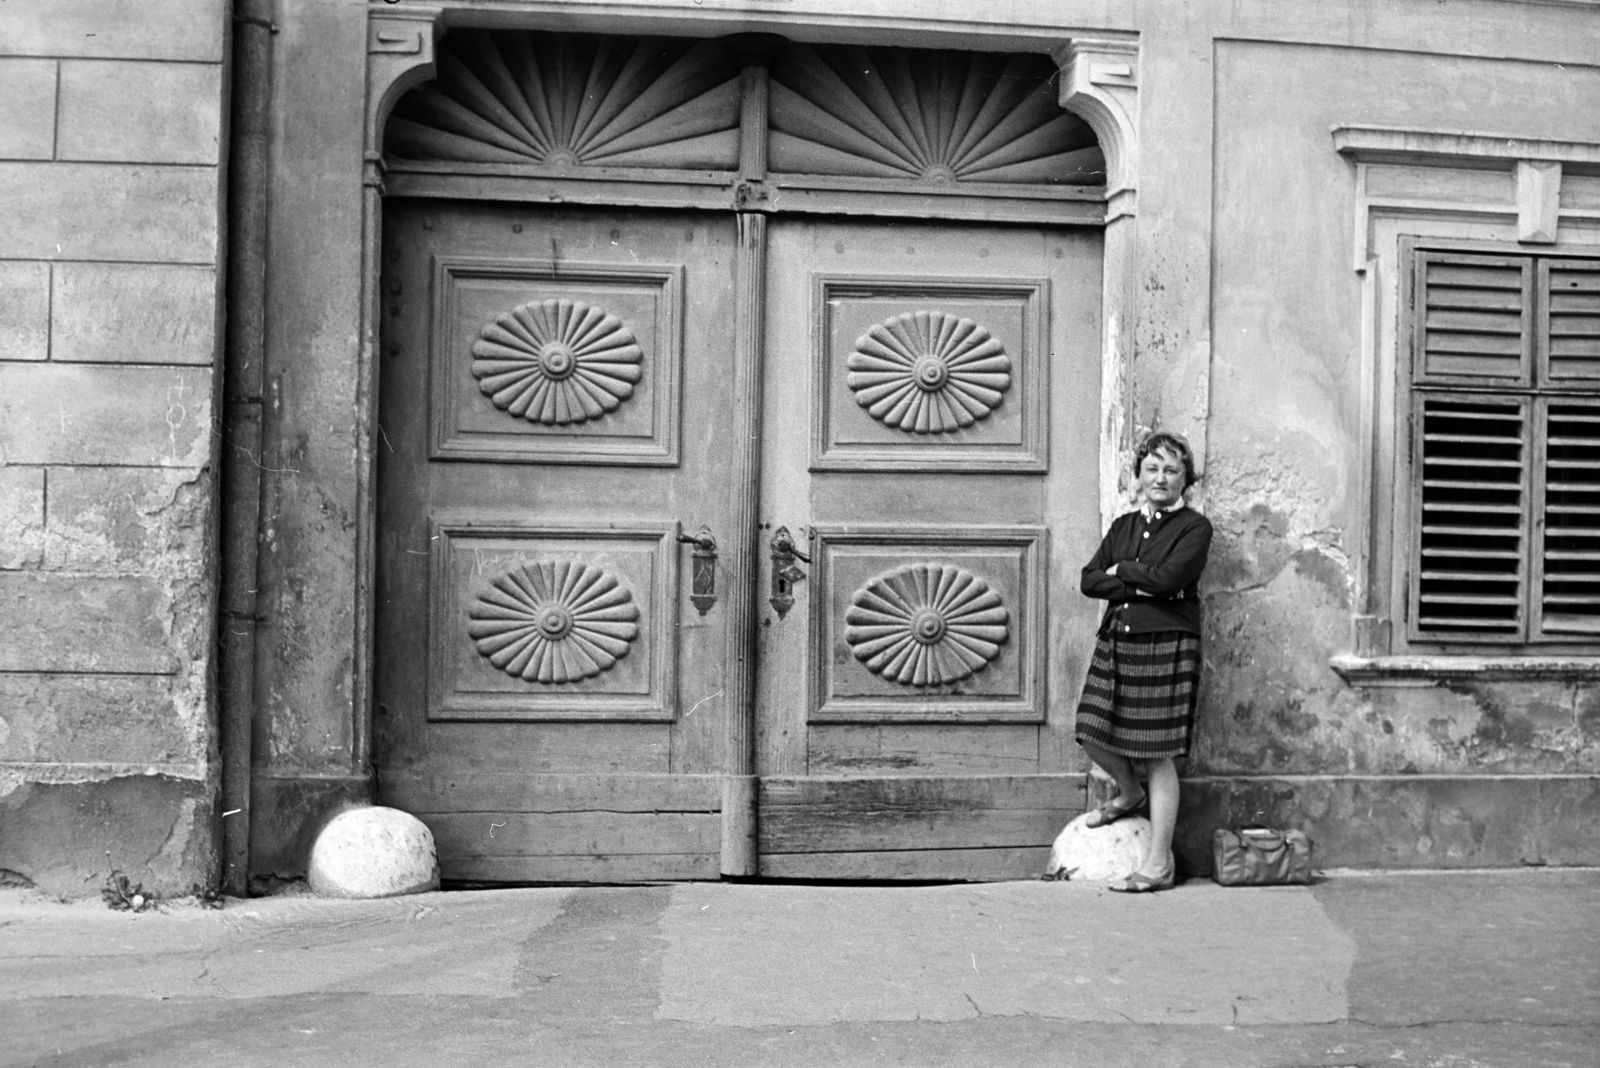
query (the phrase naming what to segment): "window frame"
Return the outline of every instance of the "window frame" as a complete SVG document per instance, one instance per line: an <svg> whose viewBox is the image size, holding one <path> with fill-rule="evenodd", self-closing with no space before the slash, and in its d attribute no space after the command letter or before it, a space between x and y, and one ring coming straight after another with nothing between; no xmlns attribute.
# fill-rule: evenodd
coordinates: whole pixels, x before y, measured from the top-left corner
<svg viewBox="0 0 1600 1068"><path fill-rule="evenodd" d="M1600 408L1600 378L1561 380L1550 377L1550 268L1561 260L1587 260L1600 269L1600 248L1591 245L1526 247L1512 242L1400 236L1401 303L1398 336L1403 351L1396 367L1396 478L1394 484L1394 517L1404 523L1394 541L1395 592L1401 600L1396 634L1413 653L1541 656L1600 653L1600 629L1593 633L1544 631L1544 574L1549 411L1552 403ZM1423 408L1428 398L1517 401L1522 413L1521 517L1518 570L1520 594L1518 636L1479 632L1444 633L1420 628L1424 473ZM1427 264L1481 262L1486 257L1523 265L1521 368L1517 377L1429 372L1425 365Z"/></svg>

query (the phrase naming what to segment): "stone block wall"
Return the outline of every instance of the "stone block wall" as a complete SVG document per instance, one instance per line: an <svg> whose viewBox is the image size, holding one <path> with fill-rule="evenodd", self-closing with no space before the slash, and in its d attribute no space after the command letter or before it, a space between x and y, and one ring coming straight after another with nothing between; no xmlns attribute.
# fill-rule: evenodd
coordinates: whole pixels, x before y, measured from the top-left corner
<svg viewBox="0 0 1600 1068"><path fill-rule="evenodd" d="M162 895L183 893L215 875L216 726L212 692L215 594L216 370L219 366L227 5L223 0L76 0L0 5L0 662L0 882L25 880L62 897L93 896L114 868Z"/></svg>

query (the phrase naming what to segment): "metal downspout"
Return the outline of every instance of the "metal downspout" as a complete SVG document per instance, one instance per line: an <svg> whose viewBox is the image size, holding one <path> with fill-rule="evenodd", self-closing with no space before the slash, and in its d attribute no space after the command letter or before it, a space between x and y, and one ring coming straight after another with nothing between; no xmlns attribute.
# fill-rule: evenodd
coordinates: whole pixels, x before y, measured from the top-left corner
<svg viewBox="0 0 1600 1068"><path fill-rule="evenodd" d="M223 374L219 653L219 678L222 790L223 890L234 896L246 895L249 884L250 805L257 617L257 569L262 486L261 467L263 362L265 339L267 209L267 143L271 74L272 0L233 0L233 70L230 124L227 231L226 341Z"/></svg>

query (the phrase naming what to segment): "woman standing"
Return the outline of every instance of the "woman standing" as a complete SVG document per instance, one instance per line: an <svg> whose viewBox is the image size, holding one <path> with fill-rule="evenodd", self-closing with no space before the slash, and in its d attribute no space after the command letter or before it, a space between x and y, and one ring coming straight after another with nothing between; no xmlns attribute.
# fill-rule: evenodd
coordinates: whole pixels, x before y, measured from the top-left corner
<svg viewBox="0 0 1600 1068"><path fill-rule="evenodd" d="M1189 752L1200 677L1200 609L1196 585L1207 560L1213 530L1207 519L1185 506L1184 494L1196 479L1192 450L1180 435L1154 432L1137 449L1135 471L1144 506L1115 520L1082 573L1082 593L1110 602L1102 621L1076 719L1076 738L1093 760L1115 780L1119 792L1089 815L1088 825L1097 827L1148 809L1152 828L1151 847L1139 869L1110 889L1123 892L1151 892L1173 887L1176 873L1171 849L1179 798L1179 784L1174 759ZM1140 784L1135 761L1147 765L1148 793Z"/></svg>

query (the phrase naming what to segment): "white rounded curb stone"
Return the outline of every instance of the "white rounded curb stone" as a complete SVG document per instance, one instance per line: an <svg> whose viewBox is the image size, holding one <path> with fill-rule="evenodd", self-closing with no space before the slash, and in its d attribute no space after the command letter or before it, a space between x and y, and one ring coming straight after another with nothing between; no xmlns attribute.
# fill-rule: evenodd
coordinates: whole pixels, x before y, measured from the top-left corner
<svg viewBox="0 0 1600 1068"><path fill-rule="evenodd" d="M1085 813L1070 821L1053 843L1049 871L1050 876L1078 881L1098 881L1109 882L1126 878L1140 866L1150 843L1152 826L1145 817L1125 817L1105 826L1089 827L1086 822L1090 813Z"/></svg>
<svg viewBox="0 0 1600 1068"><path fill-rule="evenodd" d="M311 852L307 882L319 896L345 898L377 898L436 890L440 881L435 844L430 829L414 816L396 809L374 806L348 810L331 819L318 835Z"/></svg>

